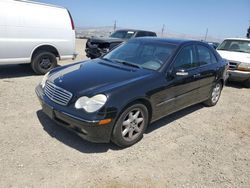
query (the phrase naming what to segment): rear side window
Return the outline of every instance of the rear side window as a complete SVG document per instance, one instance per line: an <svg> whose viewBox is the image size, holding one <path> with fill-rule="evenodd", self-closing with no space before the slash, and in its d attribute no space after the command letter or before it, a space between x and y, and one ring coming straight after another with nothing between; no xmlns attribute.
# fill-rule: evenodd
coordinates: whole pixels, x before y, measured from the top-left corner
<svg viewBox="0 0 250 188"><path fill-rule="evenodd" d="M197 47L199 59L200 66L205 65L216 63L217 63L217 60L215 56L211 51L211 50L206 47L201 45L197 45Z"/></svg>
<svg viewBox="0 0 250 188"><path fill-rule="evenodd" d="M156 35L156 34L152 32L141 31L137 33L136 37L148 37L146 36L151 37L149 36L153 37L151 36L155 37Z"/></svg>
<svg viewBox="0 0 250 188"><path fill-rule="evenodd" d="M155 33L151 32L146 32L146 36L156 37L155 36L157 35Z"/></svg>
<svg viewBox="0 0 250 188"><path fill-rule="evenodd" d="M143 37L147 36L147 33L145 32L138 32L136 36L137 37Z"/></svg>
<svg viewBox="0 0 250 188"><path fill-rule="evenodd" d="M194 45L192 45L184 47L178 55L176 59L175 58L174 68L177 69L183 69L185 70L193 68L200 66L199 65L196 60L195 54Z"/></svg>

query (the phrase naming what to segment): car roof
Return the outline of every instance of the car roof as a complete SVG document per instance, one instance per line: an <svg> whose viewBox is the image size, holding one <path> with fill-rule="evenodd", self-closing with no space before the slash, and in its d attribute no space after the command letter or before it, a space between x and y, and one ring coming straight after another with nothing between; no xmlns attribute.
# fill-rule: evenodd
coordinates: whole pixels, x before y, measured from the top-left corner
<svg viewBox="0 0 250 188"><path fill-rule="evenodd" d="M33 4L46 6L58 8L65 9L64 7L56 5L44 3L38 2L27 0L13 0L19 2L20 2Z"/></svg>
<svg viewBox="0 0 250 188"><path fill-rule="evenodd" d="M132 29L119 29L115 31L127 31L140 32L150 32L154 33L156 32L146 30L142 30Z"/></svg>
<svg viewBox="0 0 250 188"><path fill-rule="evenodd" d="M148 42L155 42L166 43L176 45L180 45L188 43L193 43L206 44L206 43L196 40L184 39L180 39L166 38L150 37L143 37L139 38L135 38L130 40L131 41L136 41L138 40Z"/></svg>
<svg viewBox="0 0 250 188"><path fill-rule="evenodd" d="M246 38L227 38L223 40L232 40L245 41L250 41L250 39Z"/></svg>

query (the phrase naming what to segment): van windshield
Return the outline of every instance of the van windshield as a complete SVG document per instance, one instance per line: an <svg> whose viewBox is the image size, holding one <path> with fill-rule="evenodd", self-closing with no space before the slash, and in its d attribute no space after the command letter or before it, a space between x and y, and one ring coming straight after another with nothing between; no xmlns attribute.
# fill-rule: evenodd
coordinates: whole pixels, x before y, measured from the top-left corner
<svg viewBox="0 0 250 188"><path fill-rule="evenodd" d="M234 40L226 40L224 41L223 41L221 45L217 48L217 50L221 50L232 51L237 52L250 53L250 41Z"/></svg>

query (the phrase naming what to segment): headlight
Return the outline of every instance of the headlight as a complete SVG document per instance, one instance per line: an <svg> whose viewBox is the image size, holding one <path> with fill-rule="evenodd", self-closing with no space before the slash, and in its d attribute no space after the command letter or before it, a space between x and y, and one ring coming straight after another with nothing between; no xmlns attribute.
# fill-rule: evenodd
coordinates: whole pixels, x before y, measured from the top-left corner
<svg viewBox="0 0 250 188"><path fill-rule="evenodd" d="M250 63L240 63L238 66L238 70L246 71L250 71Z"/></svg>
<svg viewBox="0 0 250 188"><path fill-rule="evenodd" d="M102 94L97 94L99 95L96 95L91 98L89 98L85 96L81 97L76 101L75 106L76 109L83 109L89 113L95 112L100 109L104 106L107 100L107 98L106 96Z"/></svg>
<svg viewBox="0 0 250 188"><path fill-rule="evenodd" d="M41 84L42 88L44 88L47 80L48 80L49 74L49 72L45 74L40 84Z"/></svg>

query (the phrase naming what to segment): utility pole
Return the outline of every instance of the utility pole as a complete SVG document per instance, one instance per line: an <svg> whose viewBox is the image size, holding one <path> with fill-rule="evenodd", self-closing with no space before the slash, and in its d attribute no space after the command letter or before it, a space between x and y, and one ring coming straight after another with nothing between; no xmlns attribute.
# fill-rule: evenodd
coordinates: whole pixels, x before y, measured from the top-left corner
<svg viewBox="0 0 250 188"><path fill-rule="evenodd" d="M115 19L114 25L114 29L113 27L114 31L116 31L117 23Z"/></svg>
<svg viewBox="0 0 250 188"><path fill-rule="evenodd" d="M163 24L161 35L163 37L165 29L165 24Z"/></svg>
<svg viewBox="0 0 250 188"><path fill-rule="evenodd" d="M248 27L246 37L250 39L250 19L249 22L249 29Z"/></svg>
<svg viewBox="0 0 250 188"><path fill-rule="evenodd" d="M208 32L208 28L206 29L205 40L204 41L208 40L207 39Z"/></svg>

